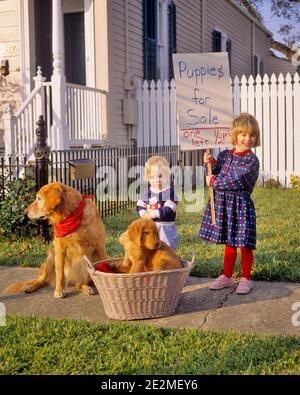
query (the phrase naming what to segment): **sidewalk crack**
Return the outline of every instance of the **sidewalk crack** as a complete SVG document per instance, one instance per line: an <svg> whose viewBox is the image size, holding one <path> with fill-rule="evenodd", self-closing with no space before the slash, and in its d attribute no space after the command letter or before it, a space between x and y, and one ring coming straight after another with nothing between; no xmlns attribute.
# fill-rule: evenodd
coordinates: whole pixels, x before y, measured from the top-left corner
<svg viewBox="0 0 300 395"><path fill-rule="evenodd" d="M223 299L220 303L215 309L208 311L208 312L205 316L203 324L200 327L199 325L199 329L203 329L205 326L207 322L210 315L214 313L219 309L223 307L224 305L228 300L231 294L232 295L234 293L235 289L235 287L232 287L232 290L230 292L226 293Z"/></svg>

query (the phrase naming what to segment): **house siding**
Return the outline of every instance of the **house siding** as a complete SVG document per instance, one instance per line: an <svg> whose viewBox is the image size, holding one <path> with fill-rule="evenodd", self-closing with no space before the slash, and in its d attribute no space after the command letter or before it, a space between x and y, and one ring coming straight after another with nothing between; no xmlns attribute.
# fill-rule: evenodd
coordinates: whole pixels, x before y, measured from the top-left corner
<svg viewBox="0 0 300 395"><path fill-rule="evenodd" d="M0 77L0 144L3 145L3 132L4 134L3 116L9 103L14 111L19 107L21 101L20 72L21 55L20 42L20 2L17 0L4 0L0 2L0 58L9 60L9 75L5 77L1 76Z"/></svg>
<svg viewBox="0 0 300 395"><path fill-rule="evenodd" d="M109 143L119 146L125 146L130 143L129 139L130 127L123 123L123 99L127 97L127 93L124 89L124 75L128 73L133 75L137 79L143 79L143 4L141 0L128 0L127 11L127 27L126 24L126 3L122 0L110 0L110 15L108 31L110 36L109 43L110 47L109 68L110 72L109 79L109 91L110 103L109 126L111 138ZM128 36L128 43L126 40Z"/></svg>
<svg viewBox="0 0 300 395"><path fill-rule="evenodd" d="M205 23L204 52L212 52L212 33L215 29L220 31L230 39L232 43L232 53L231 74L233 78L236 75L240 76L244 74L249 75L252 71L251 67L252 61L251 46L252 26L252 22L241 12L229 2L225 0L210 0L205 2Z"/></svg>
<svg viewBox="0 0 300 395"><path fill-rule="evenodd" d="M95 22L95 51L96 87L108 91L107 113L109 144L119 146L131 144L131 127L123 123L123 99L134 95L135 91L124 91L124 77L126 73L133 75L135 79L143 80L143 0L94 0ZM240 77L244 74L248 77L253 71L253 60L254 54L260 56L264 63L264 71L270 75L295 71L290 62L269 55L269 36L267 31L252 20L233 4L233 0L173 0L176 6L177 24L177 52L182 53L191 53L212 52L212 33L214 29L218 29L232 40L232 78L236 75ZM0 5L0 57L9 59L10 73L6 78L0 76L0 132L3 125L1 118L8 103L12 104L14 110L18 108L20 103L20 69L21 65L20 28L21 19L20 0L1 0ZM83 10L84 0L62 0L63 8L65 12Z"/></svg>
<svg viewBox="0 0 300 395"><path fill-rule="evenodd" d="M177 53L191 53L212 52L212 33L214 29L218 29L232 40L232 67L231 72L233 78L236 74L240 77L244 74L248 77L253 71L253 61L254 51L266 62L269 48L268 33L254 22L228 0L174 0L176 8ZM108 0L110 11L109 20L109 95L111 99L109 103L110 112L109 133L113 138L109 142L121 146L129 144L130 130L128 126L123 124L123 99L134 92L124 92L124 77L126 73L131 74L137 79L143 80L143 0L127 0L127 31L126 27L126 2L122 0Z"/></svg>
<svg viewBox="0 0 300 395"><path fill-rule="evenodd" d="M143 79L143 5L142 1L128 0L128 33L129 65L129 72L135 76L136 78Z"/></svg>
<svg viewBox="0 0 300 395"><path fill-rule="evenodd" d="M277 57L273 55L269 55L268 61L265 68L266 73L270 76L271 76L273 72L277 77L281 72L285 77L287 73L291 73L293 76L296 72L296 68L292 63L290 60L277 58Z"/></svg>
<svg viewBox="0 0 300 395"><path fill-rule="evenodd" d="M109 119L108 132L110 137L109 141L111 145L121 146L128 145L127 127L123 122L123 100L125 96L124 87L124 74L126 71L126 31L125 8L125 2L121 0L108 0L109 14L108 22L109 44L109 96L110 100L109 105Z"/></svg>
<svg viewBox="0 0 300 395"><path fill-rule="evenodd" d="M270 55L270 40L264 32L256 26L255 27L253 45L253 55L258 55L261 59L263 61L263 65L264 73L266 72L269 59ZM253 63L253 58L252 61Z"/></svg>
<svg viewBox="0 0 300 395"><path fill-rule="evenodd" d="M202 52L202 22L201 18L202 14L202 1L186 0L175 0L176 8L176 15L177 19L176 21L177 43L177 51L180 53L193 53Z"/></svg>

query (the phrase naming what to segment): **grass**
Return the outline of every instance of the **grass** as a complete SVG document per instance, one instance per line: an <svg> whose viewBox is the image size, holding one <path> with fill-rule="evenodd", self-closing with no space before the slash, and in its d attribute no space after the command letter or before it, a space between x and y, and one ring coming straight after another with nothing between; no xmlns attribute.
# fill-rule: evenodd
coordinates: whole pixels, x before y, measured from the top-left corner
<svg viewBox="0 0 300 395"><path fill-rule="evenodd" d="M299 241L300 227L300 198L299 191L292 189L278 189L256 188L253 194L253 198L257 213L257 249L255 253L255 261L253 269L253 280L288 281L300 282L300 245ZM202 211L189 213L185 211L184 203L180 203L178 208L177 221L177 228L179 236L178 254L185 259L190 259L194 251L196 256L196 262L192 274L201 277L215 277L221 273L223 262L222 258L224 246L212 244L198 239L198 234ZM17 238L8 240L1 238L0 243L0 265L39 266L48 248L42 241L36 238L30 239L21 239ZM118 237L137 216L135 210L127 210L104 219L107 236L107 253L112 258L122 256L124 251L118 241ZM237 262L235 275L239 276L240 266Z"/></svg>
<svg viewBox="0 0 300 395"><path fill-rule="evenodd" d="M196 329L175 329L159 328L152 325L135 325L127 323L117 323L98 325L82 321L14 316L8 316L6 326L0 327L0 374L14 375L18 374L103 374L107 375L122 374L130 375L135 374L191 374L195 375L216 374L260 375L275 374L300 374L300 338L289 336L258 335L253 333L238 333L231 331L200 331ZM299 213L300 203L298 190L263 189L258 188L254 190L253 198L257 211L257 246L253 276L255 280L300 281ZM196 257L196 264L193 269L193 275L204 276L217 276L222 268L223 247L199 240L198 233L202 212L186 213L182 202L178 209L177 223L179 238L178 252L181 257L190 258L194 250ZM39 266L48 248L40 239L0 239L0 265ZM117 240L120 235L131 221L137 218L135 210L128 210L113 217L104 218L107 236L107 251L110 257L122 256L123 251ZM236 276L239 270L238 264L236 270Z"/></svg>
<svg viewBox="0 0 300 395"><path fill-rule="evenodd" d="M61 375L78 374L168 374L241 374L300 374L300 339L295 337L248 334L240 334L229 331L222 332L158 328L152 325L139 326L125 323L114 323L110 325L99 325L81 321L18 317L8 317L7 327L0 327L0 374L57 374Z"/></svg>

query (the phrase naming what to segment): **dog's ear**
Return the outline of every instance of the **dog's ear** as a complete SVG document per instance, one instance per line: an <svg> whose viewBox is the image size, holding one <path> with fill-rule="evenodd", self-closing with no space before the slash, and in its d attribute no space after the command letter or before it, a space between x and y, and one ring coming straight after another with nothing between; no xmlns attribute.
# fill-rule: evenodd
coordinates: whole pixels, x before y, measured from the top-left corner
<svg viewBox="0 0 300 395"><path fill-rule="evenodd" d="M48 210L52 210L58 207L62 202L62 190L58 187L54 187L48 190L45 200L45 208Z"/></svg>
<svg viewBox="0 0 300 395"><path fill-rule="evenodd" d="M136 244L139 245L141 244L142 237L142 233L145 223L144 225L144 220L136 220L129 226L127 231L128 233L128 239L132 241Z"/></svg>
<svg viewBox="0 0 300 395"><path fill-rule="evenodd" d="M119 240L120 244L124 246L125 246L129 239L128 230L124 232L120 235Z"/></svg>

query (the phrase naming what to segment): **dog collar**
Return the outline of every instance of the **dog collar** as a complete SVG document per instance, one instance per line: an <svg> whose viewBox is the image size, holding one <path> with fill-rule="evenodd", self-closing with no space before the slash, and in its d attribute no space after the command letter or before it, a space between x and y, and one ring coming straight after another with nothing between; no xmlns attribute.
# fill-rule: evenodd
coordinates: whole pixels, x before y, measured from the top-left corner
<svg viewBox="0 0 300 395"><path fill-rule="evenodd" d="M60 222L54 225L54 233L55 237L63 237L75 231L79 226L80 225L84 207L85 205L85 199L93 198L93 196L90 196L82 195L82 200L78 207L76 208L74 212L70 214L70 215Z"/></svg>

